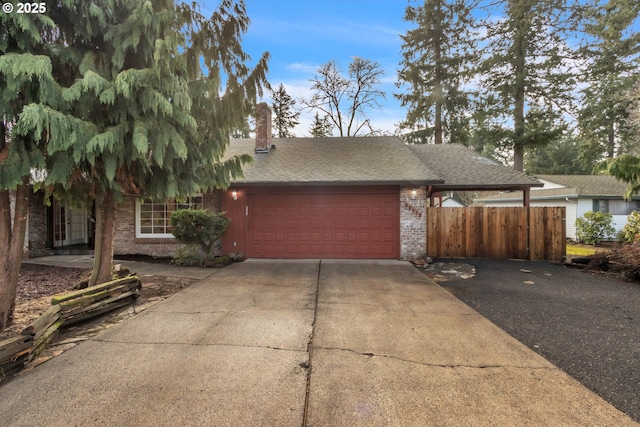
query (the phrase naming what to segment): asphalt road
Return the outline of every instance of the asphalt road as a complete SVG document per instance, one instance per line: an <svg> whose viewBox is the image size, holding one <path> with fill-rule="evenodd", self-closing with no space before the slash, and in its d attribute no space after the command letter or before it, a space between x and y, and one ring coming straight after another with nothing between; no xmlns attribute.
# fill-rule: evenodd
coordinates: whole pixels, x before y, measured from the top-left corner
<svg viewBox="0 0 640 427"><path fill-rule="evenodd" d="M640 422L640 283L630 283L617 278L587 272L546 262L476 259L464 260L456 259L455 262L466 262L476 267L475 278L439 283L447 290L523 343L569 374L636 421ZM452 260L440 259L445 262Z"/></svg>

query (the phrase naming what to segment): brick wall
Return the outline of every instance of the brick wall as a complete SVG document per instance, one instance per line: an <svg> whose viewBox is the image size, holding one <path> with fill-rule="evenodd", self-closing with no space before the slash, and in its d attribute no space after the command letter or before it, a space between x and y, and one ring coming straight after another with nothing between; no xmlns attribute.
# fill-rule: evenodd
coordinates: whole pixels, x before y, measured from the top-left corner
<svg viewBox="0 0 640 427"><path fill-rule="evenodd" d="M29 194L29 203L27 221L23 251L23 257L38 257L52 254L47 247L46 226L46 209L43 198L44 196L42 192L38 192ZM10 191L10 208L12 225L13 227L13 215L15 208L15 191Z"/></svg>
<svg viewBox="0 0 640 427"><path fill-rule="evenodd" d="M419 258L426 254L426 212L427 200L426 195L427 191L426 187L400 187L400 242L401 246L400 250L401 258L407 260ZM412 199L412 191L416 190L416 196Z"/></svg>
<svg viewBox="0 0 640 427"><path fill-rule="evenodd" d="M183 245L179 243L173 238L136 238L135 214L135 197L126 197L124 202L116 207L116 223L114 241L114 254L119 255L132 254L147 255L157 257L171 257L177 249ZM218 191L203 194L203 200L204 208L218 213L221 209L221 193ZM221 245L218 241L214 250L214 255L220 255L221 251Z"/></svg>
<svg viewBox="0 0 640 427"><path fill-rule="evenodd" d="M25 238L25 246L28 248L28 257L36 257L50 255L52 251L48 248L47 235L47 208L44 203L44 194L41 190L30 195L27 234Z"/></svg>

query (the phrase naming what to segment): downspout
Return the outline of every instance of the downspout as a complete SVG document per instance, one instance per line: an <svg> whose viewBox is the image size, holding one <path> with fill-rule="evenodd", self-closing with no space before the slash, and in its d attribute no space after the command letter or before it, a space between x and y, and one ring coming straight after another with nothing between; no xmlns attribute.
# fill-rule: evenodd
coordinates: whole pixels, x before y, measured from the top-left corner
<svg viewBox="0 0 640 427"><path fill-rule="evenodd" d="M429 207L432 207L433 205L434 200L433 197L433 186L431 185L430 184L427 188L427 196L429 199Z"/></svg>

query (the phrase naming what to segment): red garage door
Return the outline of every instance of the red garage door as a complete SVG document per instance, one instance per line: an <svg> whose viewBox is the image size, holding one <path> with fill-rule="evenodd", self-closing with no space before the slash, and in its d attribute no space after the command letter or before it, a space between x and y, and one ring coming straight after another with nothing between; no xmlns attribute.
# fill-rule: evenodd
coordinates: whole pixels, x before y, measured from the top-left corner
<svg viewBox="0 0 640 427"><path fill-rule="evenodd" d="M295 191L252 192L247 195L248 219L247 226L247 256L252 257L275 258L399 258L399 202L397 190L377 191L368 190L348 192L342 191L307 192Z"/></svg>

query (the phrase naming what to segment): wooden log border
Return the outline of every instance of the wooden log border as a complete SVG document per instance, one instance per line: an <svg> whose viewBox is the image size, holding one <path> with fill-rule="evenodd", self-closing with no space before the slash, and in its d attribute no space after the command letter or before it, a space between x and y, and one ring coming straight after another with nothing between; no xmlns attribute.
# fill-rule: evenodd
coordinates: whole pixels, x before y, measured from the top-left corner
<svg viewBox="0 0 640 427"><path fill-rule="evenodd" d="M0 342L0 381L22 370L27 362L32 360L40 354L58 334L59 330L103 315L107 313L135 302L140 295L141 283L137 276L126 277L76 291L54 296L51 301L51 307L34 321L18 335Z"/></svg>

